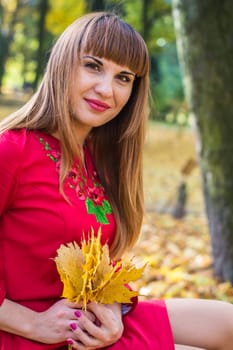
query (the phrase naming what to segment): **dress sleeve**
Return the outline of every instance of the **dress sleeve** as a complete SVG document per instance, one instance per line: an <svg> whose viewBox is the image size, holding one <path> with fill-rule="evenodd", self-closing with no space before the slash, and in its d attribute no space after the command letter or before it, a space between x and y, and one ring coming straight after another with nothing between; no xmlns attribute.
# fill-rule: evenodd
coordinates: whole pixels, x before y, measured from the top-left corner
<svg viewBox="0 0 233 350"><path fill-rule="evenodd" d="M22 142L19 138L18 132L8 131L1 135L0 136L0 199L1 197L0 204L0 220L6 209L9 208L11 201L14 196L15 188L16 190L17 176L18 168L21 160Z"/></svg>
<svg viewBox="0 0 233 350"><path fill-rule="evenodd" d="M131 299L132 303L128 303L128 304L125 303L121 304L121 309L123 317L124 316L128 314L130 312L134 310L138 303L138 297L134 297Z"/></svg>
<svg viewBox="0 0 233 350"><path fill-rule="evenodd" d="M3 256L2 251L3 240L4 238L1 233L1 223L4 213L9 209L15 193L17 182L17 170L19 166L21 159L21 142L19 137L21 133L12 131L8 131L0 135L0 256ZM3 259L0 259L0 306L4 299L6 294L4 274L4 263Z"/></svg>

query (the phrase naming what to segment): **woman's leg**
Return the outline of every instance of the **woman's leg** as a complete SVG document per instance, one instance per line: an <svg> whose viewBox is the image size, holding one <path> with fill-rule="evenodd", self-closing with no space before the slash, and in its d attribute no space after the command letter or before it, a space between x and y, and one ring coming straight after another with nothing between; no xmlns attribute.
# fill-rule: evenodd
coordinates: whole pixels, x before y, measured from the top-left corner
<svg viewBox="0 0 233 350"><path fill-rule="evenodd" d="M172 329L175 343L199 348L209 350L233 350L233 305L226 302L212 300L194 299L168 299L165 300Z"/></svg>
<svg viewBox="0 0 233 350"><path fill-rule="evenodd" d="M206 350L204 349L203 349L195 347L186 346L186 345L175 344L175 350Z"/></svg>

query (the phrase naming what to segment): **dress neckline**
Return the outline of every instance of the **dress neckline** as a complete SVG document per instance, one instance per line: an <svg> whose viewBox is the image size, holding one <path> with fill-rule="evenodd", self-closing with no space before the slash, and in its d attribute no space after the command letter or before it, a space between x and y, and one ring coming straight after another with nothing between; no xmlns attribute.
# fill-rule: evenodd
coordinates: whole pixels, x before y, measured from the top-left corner
<svg viewBox="0 0 233 350"><path fill-rule="evenodd" d="M47 139L53 143L51 145L55 146L59 146L60 148L61 144L61 143L59 139L53 135L44 131L40 130L35 130L36 134L39 136L47 138Z"/></svg>

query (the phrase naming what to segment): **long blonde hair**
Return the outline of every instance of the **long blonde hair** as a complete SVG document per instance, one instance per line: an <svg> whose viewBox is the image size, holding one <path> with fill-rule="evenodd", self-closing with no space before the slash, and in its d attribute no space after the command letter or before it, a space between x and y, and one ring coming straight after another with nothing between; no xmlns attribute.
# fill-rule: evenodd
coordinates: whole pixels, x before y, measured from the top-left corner
<svg viewBox="0 0 233 350"><path fill-rule="evenodd" d="M72 117L70 111L70 95L72 75L79 62L81 52L91 53L96 56L111 60L120 65L128 66L136 75L131 96L127 103L116 118L102 126L95 128L91 131L90 137L94 162L101 181L105 188L117 222L117 230L114 241L111 247L112 256L118 257L135 242L139 235L144 211L142 173L142 152L144 140L144 132L148 109L148 93L149 57L147 48L141 36L129 25L123 21L115 14L102 12L88 14L78 19L69 26L57 40L51 52L44 77L37 91L24 106L0 123L0 132L10 129L24 128L31 129L38 129L48 133L58 132L61 143L62 154L61 159L60 186L61 192L63 183L75 156L79 155L76 135L72 123Z"/></svg>

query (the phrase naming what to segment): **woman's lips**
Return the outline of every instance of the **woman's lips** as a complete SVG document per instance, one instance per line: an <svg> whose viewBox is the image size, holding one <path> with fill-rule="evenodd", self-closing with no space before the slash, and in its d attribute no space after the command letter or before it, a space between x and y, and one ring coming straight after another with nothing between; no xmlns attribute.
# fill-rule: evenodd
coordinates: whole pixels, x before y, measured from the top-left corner
<svg viewBox="0 0 233 350"><path fill-rule="evenodd" d="M111 107L107 104L101 101L93 99L89 99L85 98L85 100L91 108L95 110L96 111L101 111L101 112L105 111Z"/></svg>

